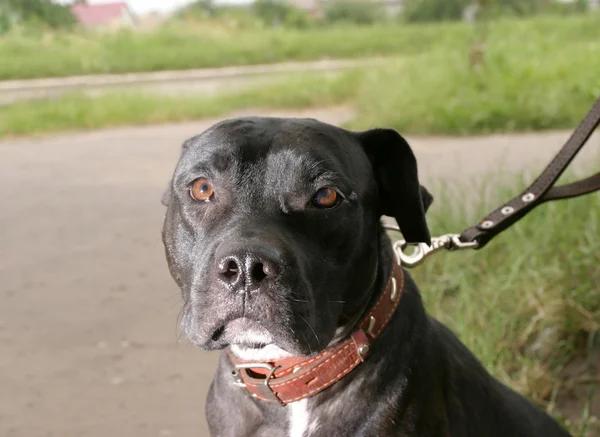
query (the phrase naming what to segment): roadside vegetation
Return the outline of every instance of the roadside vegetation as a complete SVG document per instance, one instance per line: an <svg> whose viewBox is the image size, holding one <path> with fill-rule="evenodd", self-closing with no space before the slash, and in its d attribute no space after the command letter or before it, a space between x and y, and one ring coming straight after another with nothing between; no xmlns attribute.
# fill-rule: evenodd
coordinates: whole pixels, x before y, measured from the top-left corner
<svg viewBox="0 0 600 437"><path fill-rule="evenodd" d="M46 0L30 0L26 3L39 4L35 9L24 9L25 2L14 0L0 0L0 23L5 22L6 31L2 34L2 23L0 30L0 80L96 74L172 70L330 58L366 57L377 55L414 55L439 50L467 49L473 41L473 26L459 21L463 10L473 0L408 0L406 12L399 16L388 16L372 5L356 2L332 1L322 17L318 19L276 1L260 0L252 9L220 8L199 2L154 29L134 31L96 32L74 29L69 21L60 27L54 21L44 26L42 20L44 6L55 14L64 10ZM488 1L489 7L480 18L482 22L490 22L490 32L496 35L508 35L515 40L526 43L532 32L539 32L540 27L550 32L544 35L560 41L574 36L578 38L598 36L598 15L574 14L575 8L557 10L558 3L537 0L501 1ZM3 14L3 4L8 1L14 12ZM532 18L521 18L539 9L539 14ZM444 5L439 16L437 6ZM540 3L552 5L541 8ZM497 16L501 21L490 21Z"/></svg>
<svg viewBox="0 0 600 437"><path fill-rule="evenodd" d="M361 77L358 72L347 72L339 76L328 77L320 74L295 75L269 85L234 93L228 93L209 98L201 98L181 96L176 97L134 93L108 94L95 97L88 97L82 94L71 94L60 98L40 101L24 101L0 108L0 137L58 131L84 129L96 129L110 126L155 124L159 123L184 121L219 116L241 109L260 108L300 108L335 105L346 102L351 93L358 88Z"/></svg>
<svg viewBox="0 0 600 437"><path fill-rule="evenodd" d="M413 272L419 284L428 311L449 326L496 377L532 399L568 427L575 437L600 437L600 375L600 252L597 245L600 232L600 193L595 193L581 198L550 203L542 206L480 250L438 254L430 258ZM430 228L435 235L463 230L501 202L513 196L531 181L523 181L501 195L481 196L485 203L480 205L478 214L468 214L463 211L473 209L470 201L443 190L432 189L437 198L429 214ZM600 163L596 163L589 169L596 172Z"/></svg>
<svg viewBox="0 0 600 437"><path fill-rule="evenodd" d="M574 127L600 93L600 85L597 74L600 69L600 15L568 18L544 17L531 20L503 20L490 26L484 57L480 65L473 67L469 64L467 36L467 28L459 24L429 25L418 31L431 37L430 46L419 53L387 59L386 64L333 74L323 73L295 74L276 79L271 83L237 93L228 93L214 97L172 96L132 93L110 94L93 97L75 94L56 99L20 102L0 108L0 136L29 134L65 130L98 128L119 125L138 125L189 120L220 115L242 108L293 108L344 104L356 109L357 115L350 127L390 126L407 133L438 134L474 134L492 132L523 131ZM433 35L454 35L454 39L439 41Z"/></svg>
<svg viewBox="0 0 600 437"><path fill-rule="evenodd" d="M0 59L10 59L10 62L0 62L0 80L43 77L55 77L90 74L156 71L271 63L294 60L312 60L324 58L352 58L391 54L413 54L431 50L435 46L455 46L468 44L470 30L467 24L412 26L389 25L360 27L343 25L330 28L300 29L229 29L214 25L201 25L186 22L167 24L155 31L147 33L122 30L116 33L94 34L63 32L48 33L38 30L16 31L0 38Z"/></svg>

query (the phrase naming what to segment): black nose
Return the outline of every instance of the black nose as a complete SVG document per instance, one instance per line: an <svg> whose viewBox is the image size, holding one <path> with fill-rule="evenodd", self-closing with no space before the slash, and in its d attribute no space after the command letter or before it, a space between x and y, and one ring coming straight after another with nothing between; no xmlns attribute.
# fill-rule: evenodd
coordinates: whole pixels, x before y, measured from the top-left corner
<svg viewBox="0 0 600 437"><path fill-rule="evenodd" d="M240 253L227 255L219 259L217 263L217 274L221 282L235 292L248 292L259 291L264 285L277 277L280 272L280 264L276 261L274 254L268 254L266 250L254 250L252 251L245 251Z"/></svg>

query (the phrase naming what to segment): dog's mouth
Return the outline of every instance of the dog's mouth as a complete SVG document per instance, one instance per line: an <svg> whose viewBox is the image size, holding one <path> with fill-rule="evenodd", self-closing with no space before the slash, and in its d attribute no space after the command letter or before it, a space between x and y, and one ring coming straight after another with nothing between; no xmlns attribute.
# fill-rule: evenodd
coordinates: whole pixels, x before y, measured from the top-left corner
<svg viewBox="0 0 600 437"><path fill-rule="evenodd" d="M213 333L211 339L214 344L229 345L233 353L240 359L247 361L262 361L275 359L290 356L290 354L276 345L274 337L259 323L243 316L220 325Z"/></svg>
<svg viewBox="0 0 600 437"><path fill-rule="evenodd" d="M254 349L259 349L271 344L274 341L272 335L262 326L257 322L245 317L240 317L222 324L213 331L211 338L213 342L217 343L241 346L245 348Z"/></svg>

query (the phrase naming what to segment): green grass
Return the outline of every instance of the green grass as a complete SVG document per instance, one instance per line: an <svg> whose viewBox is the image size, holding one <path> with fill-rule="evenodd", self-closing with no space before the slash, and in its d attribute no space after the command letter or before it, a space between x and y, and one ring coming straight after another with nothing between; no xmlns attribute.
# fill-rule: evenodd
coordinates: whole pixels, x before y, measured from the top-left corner
<svg viewBox="0 0 600 437"><path fill-rule="evenodd" d="M600 92L597 73L600 69L600 15L586 17L499 21L491 24L482 68L470 69L468 61L468 28L461 24L398 27L341 29L273 32L269 47L277 47L278 59L310 57L316 53L373 54L370 44L412 54L419 47L423 53L389 59L387 65L334 75L321 73L298 74L252 90L210 98L133 94L109 94L98 97L69 95L53 100L19 103L0 108L0 136L67 130L180 121L221 115L242 108L295 108L345 103L356 108L359 114L349 127L360 128L385 125L407 133L466 134L563 128L574 127ZM59 59L67 52L91 73L96 66L84 62L83 50L100 65L126 66L115 58L111 61L96 57L87 40L77 35L52 35L48 41L32 43L22 51L12 48L11 62L0 64L0 69L28 72L32 68L44 76L53 65L68 69L70 64L50 61L47 57ZM105 35L93 43L100 47L109 42L126 47L107 51L110 56L129 62L141 62L133 69L145 69L151 59L162 59L164 66L154 65L153 70L174 65L162 54L169 44L155 44L160 48L148 55L143 40L165 36L160 33L145 35ZM202 45L204 55L232 36L228 31L219 36L214 31L203 37L216 39L214 45ZM248 61L232 55L226 49L219 58L225 64ZM190 30L171 29L174 44ZM169 55L185 56L189 41ZM245 47L247 36L251 42L254 34L248 34L231 47ZM54 53L56 38L63 38L66 46ZM10 38L0 41L0 54L10 46ZM31 54L29 50L40 50L39 56ZM128 44L140 44L138 51ZM18 67L21 61L32 65Z"/></svg>
<svg viewBox="0 0 600 437"><path fill-rule="evenodd" d="M463 134L567 128L575 126L600 93L600 83L597 73L600 69L600 15L596 23L596 32L594 36L583 29L565 39L536 22L514 22L514 32L498 32L493 28L487 43L483 67L473 69L469 67L466 50L455 49L424 54L397 65L374 70L366 77L356 101L361 116L355 126L362 127L380 124L415 133ZM527 27L529 35L525 39L518 27Z"/></svg>
<svg viewBox="0 0 600 437"><path fill-rule="evenodd" d="M114 73L173 70L266 63L294 60L312 60L326 57L337 58L347 58L389 54L412 54L425 51L434 46L467 43L470 30L468 26L443 24L420 26L347 27L319 28L304 30L229 30L179 24L166 26L152 33L136 33L125 31L114 34L90 34L80 33L32 34L14 33L0 39L0 59L7 59L11 62L0 62L0 80L7 79L65 76L98 73Z"/></svg>
<svg viewBox="0 0 600 437"><path fill-rule="evenodd" d="M570 30L569 39L565 41L549 31L546 20L512 22L516 32L505 34L504 22L492 29L487 46L483 68L470 69L464 47L431 51L424 54L388 59L386 65L337 74L317 73L297 74L251 90L209 98L131 94L109 94L98 97L70 95L54 100L19 103L0 108L0 136L64 130L98 128L109 126L181 121L222 115L240 108L292 108L346 104L356 107L358 115L348 126L359 129L377 126L393 127L404 133L447 134L467 134L564 128L575 127L600 93L600 84L597 73L600 69L600 38L590 38L588 30L581 27ZM528 31L530 37L520 42L520 35Z"/></svg>
<svg viewBox="0 0 600 437"><path fill-rule="evenodd" d="M326 57L341 58L380 55L409 55L468 46L474 30L466 23L408 25L404 24L389 24L367 27L336 26L301 30L279 29L229 29L212 25L195 25L179 22L172 23L152 32L121 32L112 34L76 33L48 33L27 29L10 33L0 38L0 79L64 76L97 73L114 73L185 69L274 62L292 60L308 60ZM563 41L598 41L599 15L588 14L587 16L558 17L540 17L524 21L510 20L499 21L492 26L491 33L494 38L506 38L521 44L541 38L552 39L559 43Z"/></svg>
<svg viewBox="0 0 600 437"><path fill-rule="evenodd" d="M438 254L430 258L414 271L428 311L451 328L495 376L535 401L569 426L574 436L583 436L586 426L591 437L600 435L599 423L584 417L585 406L591 404L591 399L579 399L578 409L562 409L572 387L579 385L575 379L566 377L561 369L575 359L600 353L600 341L591 342L600 330L600 252L598 248L600 232L600 193L581 198L543 205L481 250ZM435 235L460 231L481 217L465 213L462 205L456 203L456 196L433 190L437 200L429 214L430 228ZM482 214L519 191L521 186L503 194L502 199L490 199L479 209ZM586 386L595 390L592 395L600 396L600 384ZM586 368L579 370L578 378L586 374ZM600 371L596 363L596 369L588 368L589 372Z"/></svg>
<svg viewBox="0 0 600 437"><path fill-rule="evenodd" d="M33 102L27 101L13 104L0 109L0 137L18 135L81 129L94 129L111 126L148 124L181 121L211 117L246 108L300 108L321 105L334 105L344 102L357 87L360 80L360 73L351 71L338 76L316 75L294 76L288 79L255 89L203 99L191 97L172 97L131 93L119 94L109 94L96 97L88 97L82 94L72 94L60 98Z"/></svg>

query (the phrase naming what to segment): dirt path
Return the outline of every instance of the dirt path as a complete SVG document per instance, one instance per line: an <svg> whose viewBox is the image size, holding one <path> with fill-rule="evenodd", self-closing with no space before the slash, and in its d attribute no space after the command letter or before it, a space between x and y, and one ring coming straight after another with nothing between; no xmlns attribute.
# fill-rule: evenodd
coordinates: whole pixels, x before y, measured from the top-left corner
<svg viewBox="0 0 600 437"><path fill-rule="evenodd" d="M173 169L182 141L206 128L212 121L176 125L121 129L0 143L0 279L0 435L7 437L205 436L204 400L215 363L215 354L201 353L177 341L176 319L180 304L179 294L167 271L159 235L164 210L158 199ZM491 171L510 174L523 169L539 170L569 134L553 132L542 134L459 139L431 138L410 139L419 158L425 183L436 179L469 181L482 178ZM341 123L352 114L345 108L303 113L334 123Z"/></svg>
<svg viewBox="0 0 600 437"><path fill-rule="evenodd" d="M271 64L224 67L188 70L115 74L102 74L66 77L0 81L0 105L5 105L22 100L46 98L55 98L69 92L79 91L91 96L109 92L134 92L176 95L200 95L209 96L225 91L231 92L253 86L269 84L275 79L313 72L321 72L331 75L351 68L369 68L376 64L387 62L385 57L337 60L327 59L302 62L286 62Z"/></svg>

